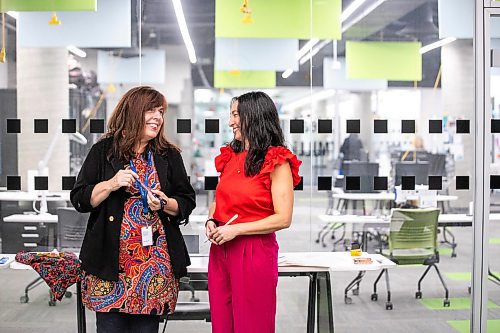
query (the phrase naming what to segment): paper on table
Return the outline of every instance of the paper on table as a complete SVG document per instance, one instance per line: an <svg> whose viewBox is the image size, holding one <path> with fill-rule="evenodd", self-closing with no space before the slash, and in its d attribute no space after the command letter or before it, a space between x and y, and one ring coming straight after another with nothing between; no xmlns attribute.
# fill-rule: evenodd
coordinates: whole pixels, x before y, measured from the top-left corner
<svg viewBox="0 0 500 333"><path fill-rule="evenodd" d="M328 268L332 266L332 262L330 258L328 258L321 256L317 256L311 253L296 253L292 255L289 254L285 255L280 255L278 259L278 264L281 266L294 266L315 267L323 267Z"/></svg>

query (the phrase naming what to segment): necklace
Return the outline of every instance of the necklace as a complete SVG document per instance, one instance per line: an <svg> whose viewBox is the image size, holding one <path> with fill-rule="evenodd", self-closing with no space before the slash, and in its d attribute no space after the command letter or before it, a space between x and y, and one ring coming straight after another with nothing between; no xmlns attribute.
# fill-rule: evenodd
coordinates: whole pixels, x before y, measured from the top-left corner
<svg viewBox="0 0 500 333"><path fill-rule="evenodd" d="M241 171L240 170L240 165L241 165L240 161L241 153L237 153L239 154L236 154L237 164L237 172L239 175Z"/></svg>

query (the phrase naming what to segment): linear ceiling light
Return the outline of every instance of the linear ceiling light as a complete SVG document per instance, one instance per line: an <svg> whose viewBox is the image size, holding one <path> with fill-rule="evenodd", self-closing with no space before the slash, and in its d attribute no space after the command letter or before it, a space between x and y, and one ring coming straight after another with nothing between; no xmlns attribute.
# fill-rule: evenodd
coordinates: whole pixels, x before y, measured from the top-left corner
<svg viewBox="0 0 500 333"><path fill-rule="evenodd" d="M342 32L344 32L347 30L362 19L369 14L384 2L386 0L378 0L364 9L359 13L359 14L350 20L346 24L342 26ZM347 18L353 15L352 14L347 17L341 22L346 22ZM363 1L358 7L357 9L365 2ZM345 10L349 9L349 7Z"/></svg>
<svg viewBox="0 0 500 333"><path fill-rule="evenodd" d="M458 38L452 37L448 37L438 41L424 46L420 48L420 54L423 54L429 51L443 46L447 44L451 43L457 39Z"/></svg>
<svg viewBox="0 0 500 333"><path fill-rule="evenodd" d="M324 40L316 46L313 50L305 55L299 60L299 64L302 65L313 57L325 46L332 41L330 40Z"/></svg>
<svg viewBox="0 0 500 333"><path fill-rule="evenodd" d="M67 46L67 50L75 55L79 56L80 57L85 58L87 56L86 52L75 46L69 45L71 46Z"/></svg>
<svg viewBox="0 0 500 333"><path fill-rule="evenodd" d="M294 71L290 68L288 69L282 73L281 77L285 79L288 78L293 72Z"/></svg>
<svg viewBox="0 0 500 333"><path fill-rule="evenodd" d="M320 41L316 38L314 38L309 41L298 51L297 56L300 65L304 64L320 51L324 46L328 44L331 40L325 40L320 43L316 48L312 48ZM367 0L354 0L341 14L340 18L342 23L352 16L352 14L362 6ZM342 32L343 32L367 15L381 4L384 0L377 0L375 3L368 7L346 25L342 27ZM288 69L282 73L282 77L285 79L289 77L293 73L293 69Z"/></svg>
<svg viewBox="0 0 500 333"><path fill-rule="evenodd" d="M297 52L296 59L298 60L301 58L315 46L319 41L319 39L317 38L312 38Z"/></svg>
<svg viewBox="0 0 500 333"><path fill-rule="evenodd" d="M341 18L341 22L343 22L355 12L366 0L355 0L341 13L340 20Z"/></svg>
<svg viewBox="0 0 500 333"><path fill-rule="evenodd" d="M194 64L197 60L194 47L186 23L185 18L180 0L172 0L173 5L177 20L181 33L183 39L189 56L190 62Z"/></svg>

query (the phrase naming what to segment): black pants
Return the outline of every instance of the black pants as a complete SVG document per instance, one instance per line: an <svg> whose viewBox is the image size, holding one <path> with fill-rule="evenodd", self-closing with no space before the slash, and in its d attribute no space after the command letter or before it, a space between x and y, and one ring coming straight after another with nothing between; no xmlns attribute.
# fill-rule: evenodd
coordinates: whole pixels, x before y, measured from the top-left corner
<svg viewBox="0 0 500 333"><path fill-rule="evenodd" d="M159 317L156 315L141 315L112 312L96 312L97 333L158 333L159 329Z"/></svg>

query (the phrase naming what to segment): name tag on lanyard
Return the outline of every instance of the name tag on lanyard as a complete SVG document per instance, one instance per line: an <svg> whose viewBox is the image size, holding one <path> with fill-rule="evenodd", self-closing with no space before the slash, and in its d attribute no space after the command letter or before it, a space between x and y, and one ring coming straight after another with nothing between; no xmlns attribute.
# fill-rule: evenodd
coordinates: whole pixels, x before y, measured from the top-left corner
<svg viewBox="0 0 500 333"><path fill-rule="evenodd" d="M148 226L146 227L142 227L141 229L141 233L142 245L145 246L149 246L153 245L153 241L152 226Z"/></svg>

